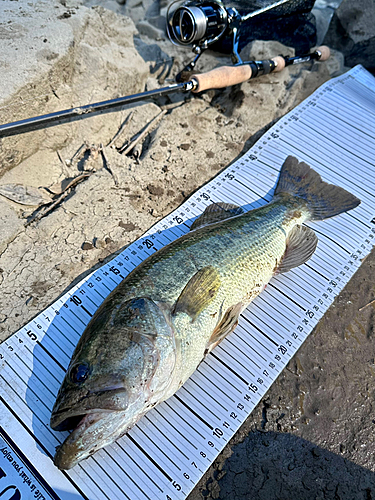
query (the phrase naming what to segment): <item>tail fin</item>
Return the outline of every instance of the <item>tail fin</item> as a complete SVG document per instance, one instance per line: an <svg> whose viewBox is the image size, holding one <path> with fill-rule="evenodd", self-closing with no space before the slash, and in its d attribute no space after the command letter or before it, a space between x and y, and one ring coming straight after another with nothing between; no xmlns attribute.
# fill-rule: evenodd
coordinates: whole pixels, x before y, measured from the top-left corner
<svg viewBox="0 0 375 500"><path fill-rule="evenodd" d="M357 207L361 202L358 198L342 188L323 181L318 173L313 170L305 163L292 156L288 156L283 164L275 191L275 195L284 193L288 193L304 199L311 214L311 220L320 220L329 218Z"/></svg>

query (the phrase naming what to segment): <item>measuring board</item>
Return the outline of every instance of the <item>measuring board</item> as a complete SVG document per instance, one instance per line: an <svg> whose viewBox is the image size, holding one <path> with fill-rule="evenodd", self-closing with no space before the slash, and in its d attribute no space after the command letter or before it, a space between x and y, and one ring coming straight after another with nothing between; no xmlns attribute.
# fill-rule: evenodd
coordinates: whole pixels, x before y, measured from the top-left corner
<svg viewBox="0 0 375 500"><path fill-rule="evenodd" d="M90 275L7 340L0 345L0 494L5 488L14 499L82 499L175 500L185 498L232 436L244 421L289 361L372 248L375 241L375 164L375 79L360 65L345 74L326 83L306 100L274 125L246 154L198 191L179 208L158 223L117 257ZM100 304L131 270L156 250L187 232L193 221L212 202L234 203L247 210L264 205L271 200L281 165L288 155L293 155L319 172L324 180L343 187L363 201L356 209L329 220L308 224L318 235L319 245L311 260L290 272L273 278L267 288L242 314L237 329L211 353L179 391L167 401L147 413L129 433L68 471L59 471L51 462L56 448L69 433L52 431L49 425L51 410L74 348L85 327Z"/></svg>

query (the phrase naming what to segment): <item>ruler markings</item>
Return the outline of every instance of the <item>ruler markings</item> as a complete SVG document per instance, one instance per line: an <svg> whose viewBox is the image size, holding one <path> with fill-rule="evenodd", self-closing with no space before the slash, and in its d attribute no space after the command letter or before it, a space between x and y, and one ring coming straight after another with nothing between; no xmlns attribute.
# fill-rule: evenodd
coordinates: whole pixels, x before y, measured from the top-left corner
<svg viewBox="0 0 375 500"><path fill-rule="evenodd" d="M353 121L356 121L357 115L360 115L368 117L372 114L371 110L368 106L364 108L364 107L359 101L353 100L352 96L348 92L346 95L347 99L343 100L341 94L335 90L331 90L333 91L329 95L329 99L325 98L324 101L325 105L329 107L333 107L346 113L351 113L353 116Z"/></svg>
<svg viewBox="0 0 375 500"><path fill-rule="evenodd" d="M37 370L44 370L47 372L47 376L50 383L53 383L55 387L59 388L60 386L60 381L56 376L49 368L47 365L49 364L49 359L45 356L45 352L41 349L37 355L34 348L34 352L30 350L30 349L26 344L25 347L29 354L29 359L32 359L40 364L40 366ZM52 377L56 383L52 382L51 379ZM45 359L42 361L40 357Z"/></svg>
<svg viewBox="0 0 375 500"><path fill-rule="evenodd" d="M303 303L308 306L316 300L316 295L312 294L312 292L307 290L304 286L304 282L299 279L297 275L293 275L293 277L286 275L282 276L280 275L276 275L273 280L273 284L277 283L278 287L282 290L287 290L287 295L292 298L296 297L295 298L296 301ZM301 290L310 295L311 299L309 299L297 292L296 290ZM290 286L286 283L290 281L292 282L292 286ZM303 309L305 307L299 306Z"/></svg>
<svg viewBox="0 0 375 500"><path fill-rule="evenodd" d="M326 115L324 117L317 113L316 112L313 126L307 122L310 113L307 113L300 121L307 133L311 133L311 130L317 131L317 126L324 134L321 139L322 144L324 143L330 150L334 149L334 145L339 146L341 150L339 155L350 157L357 156L362 163L371 164L371 154L366 137L362 137L358 134L356 134L356 141L349 135L347 133L346 127L341 125L336 118L337 112L329 111L329 106L325 106L325 111ZM361 134L368 135L365 131L373 129L373 122L366 127L363 128L365 117L361 115L359 122L363 129ZM347 149L348 144L352 146L355 144L360 149L357 152ZM353 110L346 113L351 112L353 116ZM345 136L339 135L341 132ZM342 117L345 114L340 113Z"/></svg>
<svg viewBox="0 0 375 500"><path fill-rule="evenodd" d="M248 367L243 364L240 360L236 353L232 354L233 350L230 343L226 341L223 341L216 350L218 356L213 353L210 354L216 358L242 381L248 386L248 382L246 382L245 376L250 377L253 375L249 371ZM233 368L229 367L231 362Z"/></svg>
<svg viewBox="0 0 375 500"><path fill-rule="evenodd" d="M168 449L168 454L157 444L153 440L150 433L146 433L143 428L146 422L138 422L137 427L139 431L137 438L141 445L151 453L153 450L157 449L163 456L163 467L165 472L169 473L173 476L173 471L169 470L171 469L170 463L179 471L181 471L181 467L176 464L172 459Z"/></svg>
<svg viewBox="0 0 375 500"><path fill-rule="evenodd" d="M256 343L258 339L252 335L249 329L244 327L242 323L239 320L239 326L236 332L236 337L250 347L251 350L256 354L259 364L263 364L263 362L267 363L267 358L261 353L263 352ZM243 314L239 317L244 319L255 328L256 328ZM265 346L262 342L260 345L272 355L272 351ZM259 330L261 334L267 337L264 333Z"/></svg>
<svg viewBox="0 0 375 500"><path fill-rule="evenodd" d="M272 314L273 310L268 311L264 309L264 303L266 302L265 298L261 295L251 304L258 309L258 314L262 313L264 315L268 317L268 322L274 325L275 324L275 328L280 327L287 332L291 330L283 323L281 323L281 317L279 322ZM276 296L272 295L267 296L267 300L274 302ZM286 320L294 325L291 319L282 313L281 314ZM279 336L284 339L285 331L282 336L279 332ZM267 293L267 289L265 289L263 296ZM278 302L276 298L276 302Z"/></svg>
<svg viewBox="0 0 375 500"><path fill-rule="evenodd" d="M197 373L199 373L199 377L203 377L207 382L209 384L214 386L215 390L219 392L221 397L225 399L227 399L233 403L235 403L235 401L228 393L225 389L221 387L223 384L223 379L221 375L219 378L216 375L217 373L211 366L207 365L207 367L210 367L215 373L215 375L212 374L209 376L204 373L204 371L197 369ZM198 379L198 374L197 377Z"/></svg>
<svg viewBox="0 0 375 500"><path fill-rule="evenodd" d="M335 143L337 147L333 147L333 143L332 139L327 139L323 136L320 140L322 146L324 146L324 157L320 157L319 155L313 147L309 145L310 141L313 141L318 129L313 128L311 125L309 127L305 126L302 120L291 125L293 132L298 130L300 132L296 138L296 134L291 134L290 139L288 135L284 137L292 140L301 145L305 152L308 151L313 161L317 161L318 156L320 158L322 167L327 171L334 173L337 179L343 179L351 185L352 179L348 179L341 172L337 171L337 168L332 168L333 164L340 166L341 161L350 161L352 159L344 148L344 144L346 145L348 141L343 141L342 145L338 139ZM368 167L364 166L365 170L362 169L361 161L356 161L356 174L359 173L359 177L366 180L373 179L372 172L368 170ZM327 157L330 161L331 165L327 167L326 163ZM308 142L301 142L301 137L305 137ZM368 193L372 198L372 193ZM324 127L322 123L321 125L322 129ZM333 156L332 156L328 153L333 153Z"/></svg>
<svg viewBox="0 0 375 500"><path fill-rule="evenodd" d="M360 160L359 165L361 161L371 166L374 166L373 162L367 159L362 155L355 153L343 145L350 145L350 140L343 141L338 139L334 140L333 141L332 137L328 138L322 137L322 143L327 150L336 151L338 146L342 151L342 156L346 156L349 158L353 157L357 160ZM318 129L312 126L311 126L302 120L298 123L304 125L311 130L316 134L318 131ZM326 126L329 124L325 121L319 121L317 118L316 123L318 125L322 125L320 130L324 129L324 125ZM329 133L330 128L326 128L325 132ZM365 152L365 148L361 148L361 153ZM332 127L334 124L332 122Z"/></svg>
<svg viewBox="0 0 375 500"><path fill-rule="evenodd" d="M47 456L51 456L50 454L42 442L34 435L32 431L25 426L23 421L20 417L8 403L3 397L4 396L0 395L0 399L1 403L5 406L12 415L31 437L35 440L38 445L44 452ZM84 493L80 487L63 471L62 473L71 483L84 500L89 500ZM0 379L3 379L0 373Z"/></svg>
<svg viewBox="0 0 375 500"><path fill-rule="evenodd" d="M184 412L180 411L176 411L174 407L174 402L170 401L172 402L167 401L164 406L170 410L169 415L172 411L172 415L173 414L181 420L194 431L194 435L193 439L196 440L197 438L196 434L203 440L207 439L206 438L197 428L196 426L193 426L189 420L186 420L182 414ZM159 408L159 412L163 410Z"/></svg>
<svg viewBox="0 0 375 500"><path fill-rule="evenodd" d="M67 368L62 365L53 355L51 352L49 352L41 342L37 341L37 345L47 354L56 365L57 366L59 366L63 373L65 373ZM69 359L67 356L68 359L67 364L68 366ZM60 380L61 382L61 377Z"/></svg>
<svg viewBox="0 0 375 500"><path fill-rule="evenodd" d="M216 419L220 420L220 417L213 411L216 410L217 412L217 408L208 408L208 406L202 402L202 399L206 402L206 398L205 398L199 399L196 395L189 391L185 383L180 390L179 393L181 396L181 391L189 402L189 407L195 414L197 417L198 411L202 407L209 412L210 412L211 416L216 418ZM213 429L213 426L204 419L200 418L209 428ZM180 401L181 403L181 399L177 399Z"/></svg>
<svg viewBox="0 0 375 500"><path fill-rule="evenodd" d="M171 421L171 419L167 419L164 415L162 411L159 410L159 408L155 408L153 412L164 420L163 424L166 425L171 426L176 433L182 438L186 441L184 441L185 446L187 445L194 448L196 450L198 450L198 448L192 441L191 437L187 437L187 435L182 433ZM157 417L153 416L154 420L160 422L160 418L158 421ZM148 415L147 417L148 420L155 425L153 421L149 419Z"/></svg>
<svg viewBox="0 0 375 500"><path fill-rule="evenodd" d="M356 117L354 114L354 119L351 123L346 120L348 116L347 112L335 106L334 110L330 109L330 105L323 102L324 106L321 104L317 104L315 108L319 110L319 113L315 112L315 115L318 115L318 122L325 124L333 123L337 124L336 130L339 132L343 130L347 131L352 129L375 140L375 136L369 132L371 129L371 125L366 127L367 123L368 113L360 113L357 109ZM354 124L359 117L363 118L358 121L358 125ZM336 135L331 130L330 135ZM354 108L349 112L354 113ZM307 117L311 110L306 113ZM359 134L359 139L362 139Z"/></svg>
<svg viewBox="0 0 375 500"><path fill-rule="evenodd" d="M254 328L272 344L278 347L279 345L276 341L269 336L259 327L247 317L246 311L240 315L240 320L243 319L248 323ZM264 339L261 340L257 337L255 337L251 334L249 329L244 327L243 327L240 322L240 326L242 326L243 330L246 332L258 342L262 348L262 349L267 350L269 354L270 354L274 353L268 348L264 342ZM253 316L256 318L255 314ZM267 355L267 353L264 354Z"/></svg>
<svg viewBox="0 0 375 500"><path fill-rule="evenodd" d="M253 351L252 356L254 356L254 352L256 356L256 357L259 362L259 364L254 361L253 357L250 357L249 355L245 354L246 358L252 363L260 370L264 367L263 361L267 362L267 360L262 356L260 354L256 349L257 348L253 347L251 343L251 339L250 338L248 342L242 337L240 333L240 329L239 329L235 338L239 340L247 346ZM236 348L241 351L240 347L235 344L232 342L235 348ZM228 339L228 342L231 343L231 339Z"/></svg>
<svg viewBox="0 0 375 500"><path fill-rule="evenodd" d="M224 373L222 370L221 372L215 369L212 362L212 357L208 356L207 359L205 366L211 370L218 376L217 379L218 379L220 384L224 386L231 386L226 389L227 398L233 401L235 401L228 395L227 390L233 389L241 394L243 393L238 388L238 387L231 382L231 381L226 378ZM201 367L198 367L197 370L200 374L201 372Z"/></svg>
<svg viewBox="0 0 375 500"><path fill-rule="evenodd" d="M56 390L52 391L50 386L49 388L35 373L34 375L35 379L44 387L47 392L49 392L53 399L52 404L54 403L59 387L58 383L55 385L55 389ZM26 369L26 378L29 372L31 374L33 373L32 369L18 353L15 353L15 355L19 361ZM26 381L25 382L26 387L28 385ZM36 356L35 359L37 359Z"/></svg>
<svg viewBox="0 0 375 500"><path fill-rule="evenodd" d="M262 325L263 329L268 333L268 337L265 335L268 338L272 338L273 334L274 334L274 340L275 338L278 342L280 337L283 341L285 337L281 335L279 331L273 329L270 325L267 318L262 318L261 315L262 310L257 309L256 310L253 303L253 307L247 309L246 313L252 317L254 323L258 322ZM264 331L261 331L261 327L259 327L259 332L264 334ZM275 345L280 345L275 340L274 341ZM244 312L242 316L246 317Z"/></svg>
<svg viewBox="0 0 375 500"><path fill-rule="evenodd" d="M47 455L52 458L54 450L57 444L62 444L59 440L54 434L52 430L48 428L38 414L34 413L30 407L26 407L28 412L27 415L24 410L24 402L22 399L21 395L17 393L16 389L6 380L4 376L0 375L0 378L5 382L6 386L11 390L7 392L7 397L12 396L11 400L12 399L18 409L18 411L13 410L12 414L22 415L23 419L22 423L24 428L33 436L33 433L29 426L26 424L25 420L30 417L29 413L31 412L33 418L35 418L40 424L38 430L39 434L42 427L45 432L43 438L45 439L43 449L47 450ZM39 442L35 432L35 440ZM53 438L53 441L50 439Z"/></svg>
<svg viewBox="0 0 375 500"><path fill-rule="evenodd" d="M121 449L122 455L123 453L124 458L129 459L134 466L130 469L136 477L141 481L143 488L150 488L150 483L156 487L160 492L163 492L162 488L159 485L154 479L147 474L138 462L137 463L131 453L129 453L126 447L122 446L118 440L113 445ZM138 470L142 472L142 476L139 475ZM144 481L144 476L146 477L146 482Z"/></svg>
<svg viewBox="0 0 375 500"><path fill-rule="evenodd" d="M57 325L57 320L55 320L51 325L51 327L55 328L59 333L68 343L68 345L70 344L73 348L74 350L75 345L64 333ZM46 336L49 337L48 333L49 332L45 331ZM51 340L53 341L52 337Z"/></svg>
<svg viewBox="0 0 375 500"><path fill-rule="evenodd" d="M240 354L240 356L244 363L246 363L246 360L250 361L252 363L260 370L260 366L256 363L255 362L249 354L247 354L241 350L241 346L237 345L237 342L233 342L230 338L227 338L226 341L232 348L238 350ZM248 366L247 365L248 371L250 376L255 377L255 374L250 371ZM245 344L247 343L243 340L241 338L238 334L235 338L242 340ZM247 358L246 359L242 359L245 358Z"/></svg>
<svg viewBox="0 0 375 500"><path fill-rule="evenodd" d="M327 157L332 163L342 161L349 161L353 162L353 156L356 156L355 163L356 172L360 179L369 181L373 181L372 171L364 170L360 167L367 169L365 165L362 165L362 161L369 163L367 160L363 160L357 154L357 156L351 151L346 148L341 144L334 142L331 139L321 138L321 147L324 146L325 152L325 158L321 159L326 161ZM303 119L298 123L300 132L300 138L306 138L306 140L311 141L316 135L317 130L310 126L308 130L304 125ZM314 150L306 146L305 150L310 152L314 157ZM337 155L337 146L340 146L340 156ZM338 174L335 169L329 168L327 169L330 170ZM349 141L345 141L346 146Z"/></svg>
<svg viewBox="0 0 375 500"><path fill-rule="evenodd" d="M196 390L194 386L198 386L197 394L202 392L206 395L205 399L212 399L216 405L222 407L225 411L229 410L217 399L217 394L219 394L220 398L226 398L225 392L219 387L210 379L203 374L205 373L200 372L195 379L189 379L187 382L187 388L191 388L194 392ZM206 379L209 385L206 390L198 381L202 379L202 378ZM231 399L232 403L235 400Z"/></svg>
<svg viewBox="0 0 375 500"><path fill-rule="evenodd" d="M144 421L147 422L156 429L157 433L158 433L162 434L163 438L167 440L186 460L189 460L189 458L177 445L177 444L170 440L168 436L157 426L155 422L146 415ZM141 421L140 424L142 423Z"/></svg>

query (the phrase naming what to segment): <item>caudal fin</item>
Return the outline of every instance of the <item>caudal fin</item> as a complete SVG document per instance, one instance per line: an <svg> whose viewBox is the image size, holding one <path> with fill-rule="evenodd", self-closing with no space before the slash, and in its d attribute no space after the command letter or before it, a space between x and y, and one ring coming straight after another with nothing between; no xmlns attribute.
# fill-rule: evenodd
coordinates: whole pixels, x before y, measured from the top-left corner
<svg viewBox="0 0 375 500"><path fill-rule="evenodd" d="M281 169L280 176L275 191L275 195L287 193L304 199L311 214L311 220L320 220L329 218L357 207L361 202L358 198L342 188L323 181L318 173L316 172L305 163L292 156L288 156L285 161Z"/></svg>

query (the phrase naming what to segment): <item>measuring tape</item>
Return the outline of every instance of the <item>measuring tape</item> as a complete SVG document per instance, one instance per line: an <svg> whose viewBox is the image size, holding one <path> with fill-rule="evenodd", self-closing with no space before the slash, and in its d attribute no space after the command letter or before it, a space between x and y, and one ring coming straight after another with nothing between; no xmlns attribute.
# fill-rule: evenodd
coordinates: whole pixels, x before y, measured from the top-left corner
<svg viewBox="0 0 375 500"><path fill-rule="evenodd" d="M370 251L375 241L375 197L370 186L375 186L374 150L375 146L375 79L361 65L346 74L328 82L271 128L245 155L197 192L179 208L158 223L117 257L87 277L0 346L0 490L19 491L19 498L87 499L174 500L185 498L266 392ZM313 258L291 272L273 278L267 288L242 314L235 332L223 341L206 359L177 393L145 415L130 432L69 471L59 471L51 462L56 448L69 433L52 431L49 424L52 407L75 346L92 316L108 294L149 255L189 231L192 222L213 202L233 203L249 210L267 204L271 199L281 165L289 154L307 163L327 181L343 187L362 200L361 205L352 211L322 222L307 224L318 234L319 244Z"/></svg>

